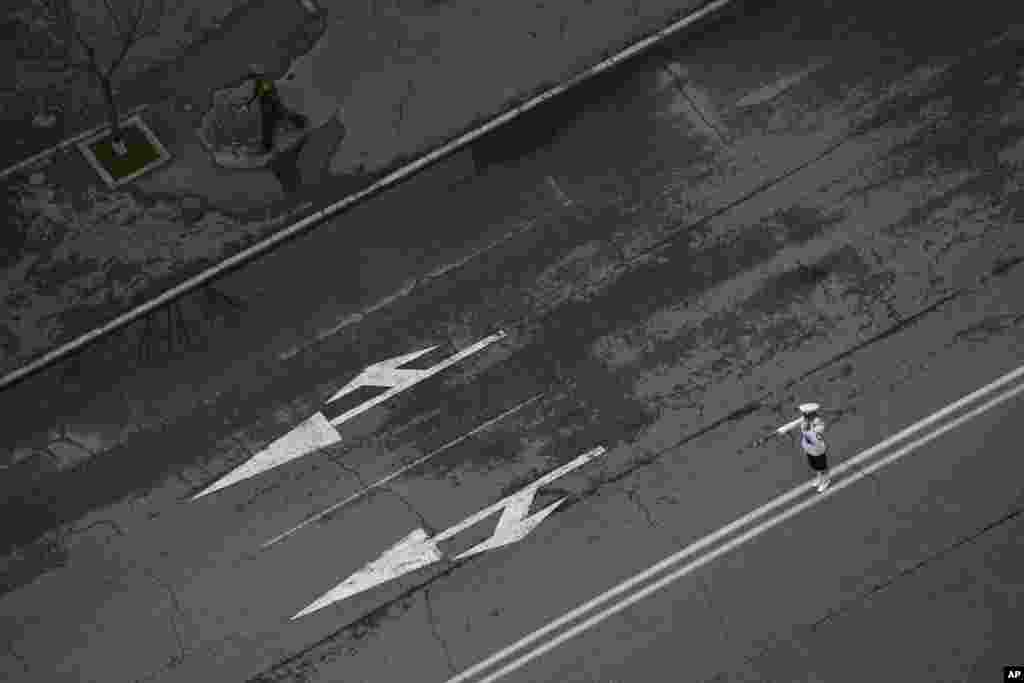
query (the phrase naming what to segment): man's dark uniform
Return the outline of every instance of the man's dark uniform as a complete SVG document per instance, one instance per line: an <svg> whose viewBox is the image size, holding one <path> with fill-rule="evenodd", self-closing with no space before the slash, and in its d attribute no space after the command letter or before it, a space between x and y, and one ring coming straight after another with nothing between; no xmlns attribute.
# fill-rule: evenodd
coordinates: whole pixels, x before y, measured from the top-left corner
<svg viewBox="0 0 1024 683"><path fill-rule="evenodd" d="M306 124L306 117L288 110L282 102L273 81L261 74L254 74L254 92L252 98L248 101L247 106L258 100L261 114L261 143L265 152L270 152L273 148L275 130L278 123L287 118L297 127L302 129Z"/></svg>

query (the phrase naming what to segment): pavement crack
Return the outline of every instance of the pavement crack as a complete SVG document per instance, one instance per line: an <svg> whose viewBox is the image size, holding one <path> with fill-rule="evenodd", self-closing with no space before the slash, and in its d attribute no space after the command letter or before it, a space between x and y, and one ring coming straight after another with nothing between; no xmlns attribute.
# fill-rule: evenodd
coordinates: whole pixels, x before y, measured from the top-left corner
<svg viewBox="0 0 1024 683"><path fill-rule="evenodd" d="M997 259L997 261L991 270L991 276L1004 276L1017 265L1024 262L1024 256L1016 256L1018 257L1003 258Z"/></svg>
<svg viewBox="0 0 1024 683"><path fill-rule="evenodd" d="M427 520L423 514L402 494L396 490L389 484L381 484L373 485L365 480L356 468L350 466L338 460L331 460L339 467L356 478L360 485L365 490L383 490L397 498L419 521L421 526L426 532L432 536L437 534L439 530Z"/></svg>
<svg viewBox="0 0 1024 683"><path fill-rule="evenodd" d="M108 519L102 519L87 525L81 528L71 528L67 536L72 536L84 533L98 526L103 526L112 530L114 535L125 537L126 534L122 526L116 521Z"/></svg>
<svg viewBox="0 0 1024 683"><path fill-rule="evenodd" d="M457 674L457 669L453 660L451 653L445 640L441 635L436 615L433 609L430 596L430 588L428 587L423 592L426 611L429 625L434 636L443 651L451 675Z"/></svg>
<svg viewBox="0 0 1024 683"><path fill-rule="evenodd" d="M663 65L662 68L670 76L673 83L694 112L698 115L708 128L714 132L716 136L723 145L727 143L726 137L715 123L712 122L703 110L693 99L684 86L682 77L667 65Z"/></svg>
<svg viewBox="0 0 1024 683"><path fill-rule="evenodd" d="M1010 313L987 317L981 321L958 331L954 336L954 342L961 340L972 342L982 342L1021 324L1024 319L1024 314L1014 314Z"/></svg>
<svg viewBox="0 0 1024 683"><path fill-rule="evenodd" d="M149 567L141 566L142 572L156 585L167 593L172 607L170 618L171 625L178 648L178 654L171 658L170 665L172 667L184 660L187 653L181 630L181 625L184 620L184 611L177 594L173 587Z"/></svg>
<svg viewBox="0 0 1024 683"><path fill-rule="evenodd" d="M625 488L624 491L627 497L640 511L646 520L649 526L653 528L658 528L659 524L654 518L648 506L638 498L636 490L632 488Z"/></svg>
<svg viewBox="0 0 1024 683"><path fill-rule="evenodd" d="M1024 508L1017 508L982 527L978 530L963 537L948 546L933 553L913 565L902 570L888 579L873 586L868 590L852 599L837 609L829 612L823 617L812 623L809 627L812 631L841 615L849 611L859 603L890 586L899 580L916 573L927 565L947 555L957 549L973 542L990 531L1013 520L1024 513Z"/></svg>
<svg viewBox="0 0 1024 683"><path fill-rule="evenodd" d="M813 633L819 627L850 610L858 603L891 585L898 580L914 573L929 563L964 545L969 544L986 533L1016 518L1024 512L1024 508L1017 508L984 526L979 530L960 539L949 546L934 553L914 565L899 572L888 580L876 585L864 593L851 599L837 610L831 611L823 617L808 625L799 627ZM761 647L754 653L744 657L743 664L747 665L761 657L769 648ZM722 680L722 673L715 677L707 680L716 682Z"/></svg>

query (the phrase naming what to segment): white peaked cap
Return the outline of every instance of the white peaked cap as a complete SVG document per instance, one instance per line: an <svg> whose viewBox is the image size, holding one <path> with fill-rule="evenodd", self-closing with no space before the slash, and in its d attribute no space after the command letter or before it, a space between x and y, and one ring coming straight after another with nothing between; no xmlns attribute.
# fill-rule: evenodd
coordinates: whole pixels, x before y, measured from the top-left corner
<svg viewBox="0 0 1024 683"><path fill-rule="evenodd" d="M801 413L804 414L813 413L819 411L820 405L816 403L804 403L806 404L801 404L798 408Z"/></svg>

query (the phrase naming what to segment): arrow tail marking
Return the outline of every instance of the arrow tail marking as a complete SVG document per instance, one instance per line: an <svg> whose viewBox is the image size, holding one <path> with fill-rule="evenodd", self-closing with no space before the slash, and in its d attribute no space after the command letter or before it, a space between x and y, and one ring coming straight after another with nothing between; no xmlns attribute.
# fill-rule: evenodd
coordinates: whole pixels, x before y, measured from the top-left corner
<svg viewBox="0 0 1024 683"><path fill-rule="evenodd" d="M356 406L329 421L333 425L338 425L351 419L360 414L368 411L374 407L390 399L410 387L416 382L406 384L394 387L377 396L370 399L363 403Z"/></svg>
<svg viewBox="0 0 1024 683"><path fill-rule="evenodd" d="M439 347L435 345L406 354L390 358L371 365L366 368L329 398L327 402L332 402L345 395L354 391L362 386L397 386L407 383L422 374L425 370L405 369L397 368L434 350Z"/></svg>
<svg viewBox="0 0 1024 683"><path fill-rule="evenodd" d="M201 497L279 466L339 441L341 436L331 423L320 413L316 413L238 467L233 470L193 497L193 501Z"/></svg>
<svg viewBox="0 0 1024 683"><path fill-rule="evenodd" d="M499 501L467 518L458 524L438 534L436 540L440 542L451 538L466 529L482 521L500 509L504 508L516 496L523 495L529 490L536 490L552 482L571 471L580 467L607 451L603 446L599 446L547 474L518 492Z"/></svg>
<svg viewBox="0 0 1024 683"><path fill-rule="evenodd" d="M389 390L343 413L330 422L334 425L338 425L370 409L418 383L452 366L465 358L478 352L495 342L505 337L507 333L502 332L489 336L456 353L435 365L423 370L397 369L397 367L438 348L434 346L378 363L367 369L332 397L331 402L365 384L376 386L391 386Z"/></svg>
<svg viewBox="0 0 1024 683"><path fill-rule="evenodd" d="M494 532L489 538L458 555L453 559L458 560L465 559L483 552L515 543L523 539L538 526L564 502L567 498L562 498L531 516L526 516L530 506L534 499L536 491L532 490L528 495L517 500L504 511Z"/></svg>

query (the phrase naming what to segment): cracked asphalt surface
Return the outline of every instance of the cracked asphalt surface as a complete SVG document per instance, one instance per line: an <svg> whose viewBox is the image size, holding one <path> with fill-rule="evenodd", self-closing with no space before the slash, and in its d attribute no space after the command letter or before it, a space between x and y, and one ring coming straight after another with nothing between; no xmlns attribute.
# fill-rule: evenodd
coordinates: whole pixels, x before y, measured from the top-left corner
<svg viewBox="0 0 1024 683"><path fill-rule="evenodd" d="M20 524L4 530L1 672L23 681L441 681L810 477L795 445L767 437L805 399L821 402L838 463L1021 363L1021 170L1024 165L1024 40L1019 9L966 17L930 6L929 20L954 32L920 31L921 8L838 0L776 7L757 2L591 83L476 149L481 174L447 191L386 197L393 215L428 233L450 219L505 226L513 237L346 325L346 290L363 275L399 289L404 278L387 246L365 252L365 273L334 272L330 256L345 249L345 229L371 230L384 209L364 209L225 279L217 288L249 302L231 325L211 325L201 345L176 354L171 343L141 359L129 337L0 396L6 409L37 404L38 413L11 427L11 457L5 469L5 513ZM1016 656L1012 610L1021 591L1019 458L1011 457L1020 405L1011 401L684 578L507 676L524 681L830 680L989 680ZM441 357L500 328L508 337L342 426L340 443L190 504L188 498L317 411L336 390L370 363L438 343ZM598 445L609 453L540 490L532 511L567 497L555 513L518 544L459 561L447 559L489 536L494 525L485 522L441 545L445 560L293 621L289 617L419 526L433 535ZM264 551L263 542L436 449L438 454ZM479 429L532 396L538 399ZM886 656L863 657L865 642Z"/></svg>

